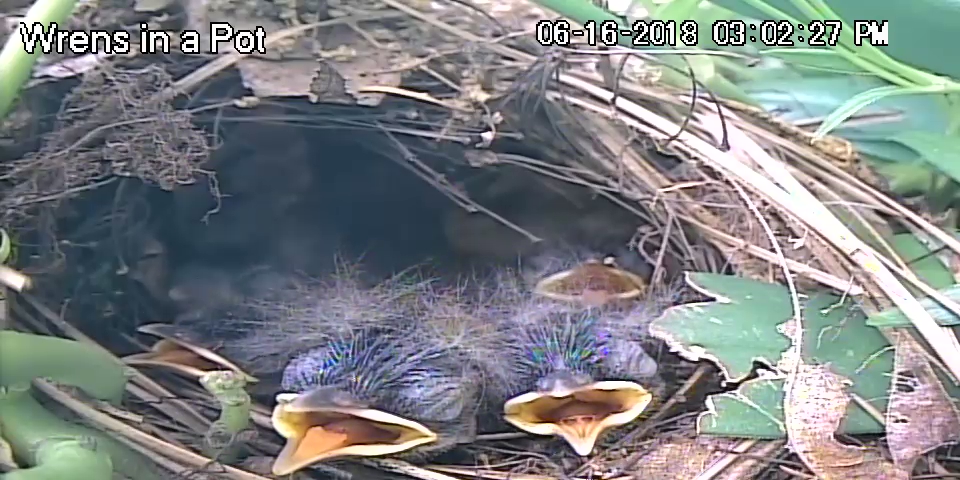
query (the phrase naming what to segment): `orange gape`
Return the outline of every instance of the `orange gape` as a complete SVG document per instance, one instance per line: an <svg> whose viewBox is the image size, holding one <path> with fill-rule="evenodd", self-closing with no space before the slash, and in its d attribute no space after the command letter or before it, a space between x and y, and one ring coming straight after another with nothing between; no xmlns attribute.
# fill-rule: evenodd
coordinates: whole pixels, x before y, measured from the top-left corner
<svg viewBox="0 0 960 480"><path fill-rule="evenodd" d="M309 427L300 440L292 457L293 462L307 461L321 454L349 446L393 442L399 438L399 434L379 427L374 422L356 418L343 418L321 425Z"/></svg>
<svg viewBox="0 0 960 480"><path fill-rule="evenodd" d="M607 292L611 294L624 293L637 289L642 286L637 285L627 277L623 275L614 267L597 262L589 262L578 266L571 270L571 275L560 282L559 287L567 290L571 293L596 291L601 292Z"/></svg>
<svg viewBox="0 0 960 480"><path fill-rule="evenodd" d="M291 463L298 464L309 461L316 457L318 453L332 451L347 446L349 441L349 434L327 430L321 426L309 427L300 440L290 460Z"/></svg>

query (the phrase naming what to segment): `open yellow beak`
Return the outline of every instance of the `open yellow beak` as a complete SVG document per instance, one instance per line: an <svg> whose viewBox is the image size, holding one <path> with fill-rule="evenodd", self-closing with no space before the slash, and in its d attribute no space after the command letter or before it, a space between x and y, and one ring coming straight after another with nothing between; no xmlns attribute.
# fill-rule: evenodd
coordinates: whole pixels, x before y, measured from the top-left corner
<svg viewBox="0 0 960 480"><path fill-rule="evenodd" d="M150 351L127 356L122 359L126 364L133 366L150 366L170 369L190 377L199 378L207 372L218 370L231 370L244 376L248 382L257 382L256 378L244 372L241 368L225 358L208 349L193 344L183 339L177 338L175 325L167 324L149 324L138 328L140 332L157 336L162 338L152 346Z"/></svg>
<svg viewBox="0 0 960 480"><path fill-rule="evenodd" d="M309 393L303 394L281 393L276 398L278 403L272 414L273 428L288 441L275 460L272 470L274 475L288 475L315 463L337 457L350 456L379 456L399 453L437 440L437 435L422 424L375 409L320 405Z"/></svg>
<svg viewBox="0 0 960 480"><path fill-rule="evenodd" d="M626 424L634 420L642 413L652 400L652 394L637 383L625 381L602 381L574 389L569 389L547 392L529 392L510 399L504 405L504 419L516 427L532 434L561 436L579 456L587 456L591 454L600 435L609 428Z"/></svg>
<svg viewBox="0 0 960 480"><path fill-rule="evenodd" d="M612 259L606 259L602 262L591 260L572 268L549 276L539 281L533 289L536 294L558 301L569 302L576 302L594 306L601 306L608 303L632 300L641 296L646 291L646 282L642 277L616 267Z"/></svg>

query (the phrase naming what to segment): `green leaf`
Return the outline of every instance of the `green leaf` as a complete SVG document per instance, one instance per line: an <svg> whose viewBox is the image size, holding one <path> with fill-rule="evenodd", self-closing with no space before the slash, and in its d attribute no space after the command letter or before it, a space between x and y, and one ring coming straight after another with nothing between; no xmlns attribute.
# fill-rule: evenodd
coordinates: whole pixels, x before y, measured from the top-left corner
<svg viewBox="0 0 960 480"><path fill-rule="evenodd" d="M870 120L842 125L831 133L851 141L862 154L893 162L913 162L919 159L919 153L892 139L895 135L912 130L941 133L947 130L950 117L949 105L938 96L930 95L912 95L882 98L864 109L858 114L872 116ZM783 121L794 122L825 117L852 98L862 93L888 84L874 77L858 75L828 75L775 80L741 81L741 85L746 93L769 112L775 112Z"/></svg>
<svg viewBox="0 0 960 480"><path fill-rule="evenodd" d="M651 14L651 18L665 20L672 20L678 23L684 20L691 18L697 10L700 0L672 0L657 7L656 11Z"/></svg>
<svg viewBox="0 0 960 480"><path fill-rule="evenodd" d="M651 324L649 331L688 358L707 358L717 363L729 381L739 381L752 371L754 361L774 366L791 342L777 327L794 316L791 298L785 286L715 274L691 273L687 281L697 290L713 297L718 301L682 305L671 308ZM809 298L802 297L803 331L802 357L808 364L830 364L833 371L850 379L853 383L851 390L881 411L885 410L893 359L888 343L878 330L865 325L866 317L859 307L830 294L816 294ZM782 438L784 434L777 421L783 423L782 388L773 393L769 387L778 385L767 377L748 381L738 391L713 397L715 410L700 420L701 433L747 436L761 438ZM883 432L882 426L853 401L844 423L844 432L854 434Z"/></svg>
<svg viewBox="0 0 960 480"><path fill-rule="evenodd" d="M955 283L953 275L950 270L937 255L933 254L933 250L923 243L914 235L910 233L894 235L889 242L894 251L900 256L916 276L935 289L942 289Z"/></svg>
<svg viewBox="0 0 960 480"><path fill-rule="evenodd" d="M715 298L716 302L689 304L671 308L651 324L650 330L653 335L664 340L670 345L688 349L694 346L703 348L719 366L729 381L739 381L751 373L756 360L772 367L790 345L789 340L777 331L776 326L792 317L792 308L790 299L781 285L764 283L738 277L705 273L690 273L687 280L695 289Z"/></svg>
<svg viewBox="0 0 960 480"><path fill-rule="evenodd" d="M884 98L899 95L908 95L924 93L930 93L931 87L913 87L885 86L872 89L857 95L850 99L836 110L827 116L815 132L815 136L820 137L825 136L835 129L852 116L864 108L877 101Z"/></svg>
<svg viewBox="0 0 960 480"><path fill-rule="evenodd" d="M865 71L834 51L827 49L773 48L759 51L762 56L783 59L791 69L806 69L812 72L805 72L806 75L823 74L863 75Z"/></svg>
<svg viewBox="0 0 960 480"><path fill-rule="evenodd" d="M784 380L760 378L744 382L734 391L713 395L706 399L707 410L698 417L697 429L699 434L755 438L780 438L785 437L783 402L785 397L784 392Z"/></svg>
<svg viewBox="0 0 960 480"><path fill-rule="evenodd" d="M921 158L955 181L960 181L960 138L945 135L931 132L917 131L906 131L894 136L895 140L919 153Z"/></svg>
<svg viewBox="0 0 960 480"><path fill-rule="evenodd" d="M880 412L886 411L893 361L893 354L890 344L879 331L866 325L866 316L860 307L849 300L842 302L839 297L829 294L816 294L804 306L804 330L802 357L809 364L830 364L832 371L853 381L850 392L858 395ZM849 434L883 433L883 426L853 401L849 406L842 431Z"/></svg>
<svg viewBox="0 0 960 480"><path fill-rule="evenodd" d="M870 326L879 328L892 327L914 327L911 321L904 315L900 309L896 307L892 307L871 315L867 319L866 324ZM920 304L933 319L941 326L956 326L960 325L960 318L942 306L935 300L928 297L919 300ZM960 285L954 285L938 290L945 297L955 302L960 302Z"/></svg>
<svg viewBox="0 0 960 480"><path fill-rule="evenodd" d="M957 27L960 23L960 2L952 0L876 1L872 0L829 0L829 7L838 15L833 19L841 19L852 27L854 20L889 20L889 45L882 47L883 51L894 58L922 69L960 79L960 62L956 62L951 55L944 55L940 49L931 47L938 45L951 45L955 43ZM774 18L753 7L754 0L714 0L710 2L745 16L766 20ZM773 7L800 19L807 18L794 5L792 0L763 0L763 4Z"/></svg>

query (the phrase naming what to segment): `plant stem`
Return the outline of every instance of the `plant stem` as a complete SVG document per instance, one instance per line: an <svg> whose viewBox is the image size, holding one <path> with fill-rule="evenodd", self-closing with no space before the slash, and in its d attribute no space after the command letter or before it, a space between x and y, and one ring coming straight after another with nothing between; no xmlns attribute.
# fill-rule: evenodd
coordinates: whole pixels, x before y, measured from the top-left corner
<svg viewBox="0 0 960 480"><path fill-rule="evenodd" d="M29 385L34 378L49 378L59 383L78 387L90 395L98 399L117 402L121 399L127 381L126 368L120 361L99 347L61 338L9 331L0 331L0 387L22 386Z"/></svg>
<svg viewBox="0 0 960 480"><path fill-rule="evenodd" d="M216 371L207 373L200 378L201 385L217 399L221 406L221 412L219 417L211 426L204 438L205 448L207 455L226 463L232 462L238 454L241 443L237 441L238 435L248 428L250 420L251 400L245 388L247 382L244 376L232 371Z"/></svg>
<svg viewBox="0 0 960 480"><path fill-rule="evenodd" d="M0 394L0 430L19 461L32 467L14 471L0 477L4 480L111 480L113 473L113 464L109 453L99 440L99 432L63 421L48 411L33 398L28 387L8 388Z"/></svg>
<svg viewBox="0 0 960 480"><path fill-rule="evenodd" d="M38 22L46 25L48 29L53 22L63 26L75 7L76 0L36 0L30 8L22 21L23 27L18 26L17 31L10 34L0 54L0 121L7 116L11 106L18 97L20 90L30 77L34 65L41 55L38 47L32 54L26 50L20 34L21 28L29 28ZM40 47L40 42L35 46Z"/></svg>

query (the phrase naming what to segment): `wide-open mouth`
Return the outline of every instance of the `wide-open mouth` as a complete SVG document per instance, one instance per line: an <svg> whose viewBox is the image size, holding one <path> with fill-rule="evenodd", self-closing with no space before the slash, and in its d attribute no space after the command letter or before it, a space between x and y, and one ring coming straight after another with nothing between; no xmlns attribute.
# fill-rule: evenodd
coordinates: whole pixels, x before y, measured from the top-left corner
<svg viewBox="0 0 960 480"><path fill-rule="evenodd" d="M551 275L539 281L533 290L538 294L556 300L567 302L578 302L590 304L602 305L612 301L632 300L642 295L645 289L646 282L639 276L616 267L612 259L604 259L604 262L594 260L586 262L573 268Z"/></svg>
<svg viewBox="0 0 960 480"><path fill-rule="evenodd" d="M377 409L334 407L326 408L316 407L302 408L296 404L297 394L279 394L277 398L278 404L273 411L272 422L275 430L288 441L274 462L273 471L274 475L286 475L321 461L341 456L378 456L399 453L437 440L437 434L421 424Z"/></svg>
<svg viewBox="0 0 960 480"><path fill-rule="evenodd" d="M651 393L637 383L625 381L604 381L565 391L524 393L504 403L504 419L519 429L538 435L558 435L568 442L578 455L585 456L590 455L601 433L610 428L631 422L640 415L652 399Z"/></svg>

